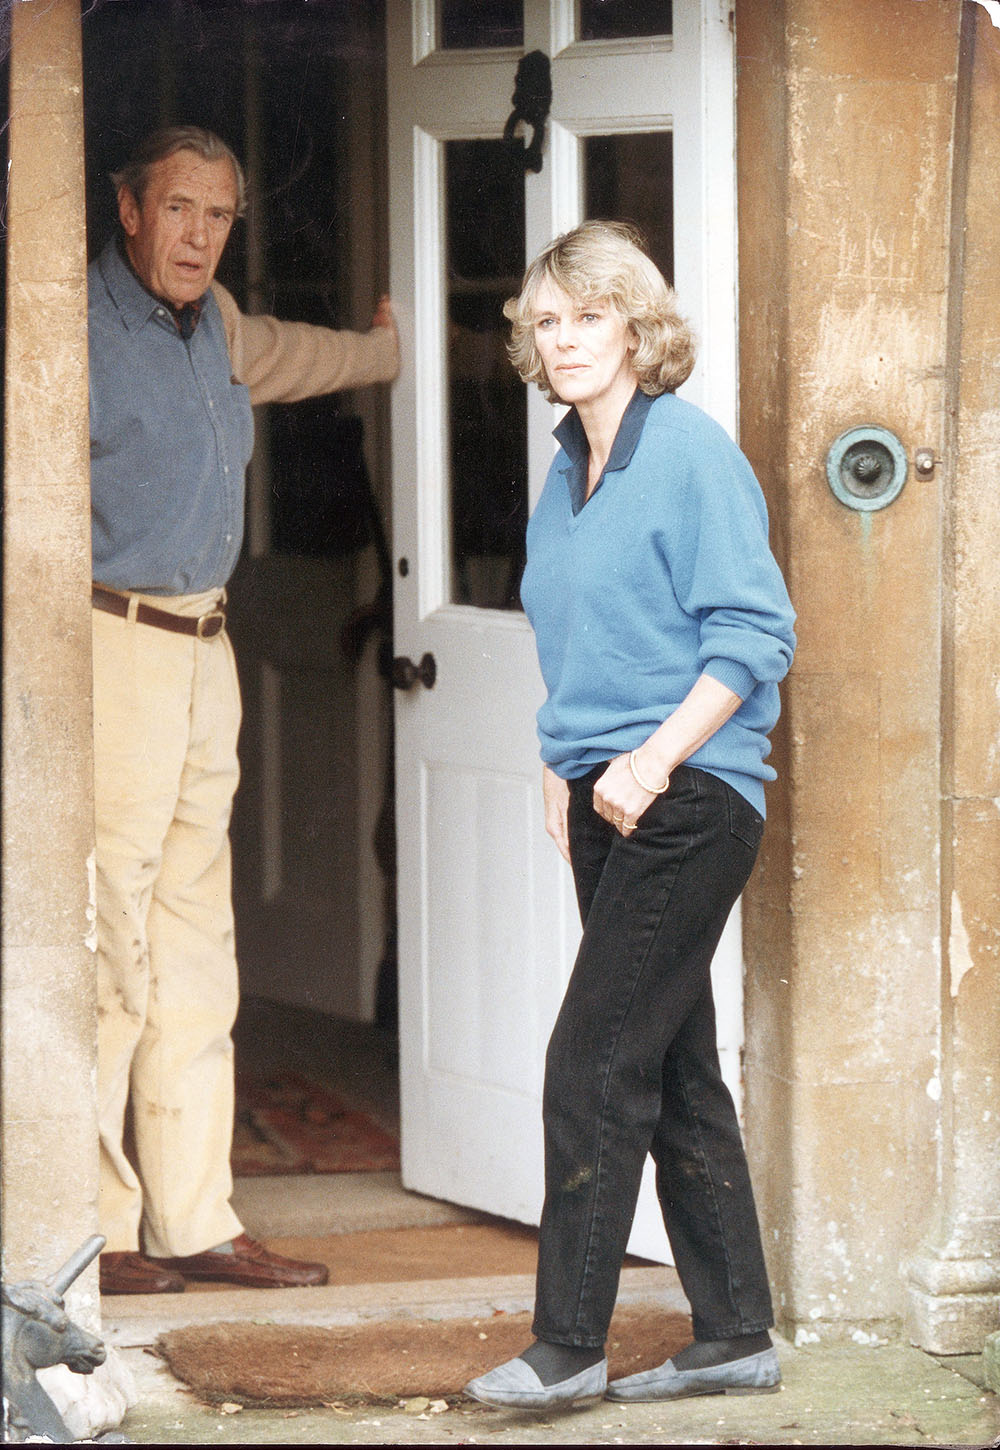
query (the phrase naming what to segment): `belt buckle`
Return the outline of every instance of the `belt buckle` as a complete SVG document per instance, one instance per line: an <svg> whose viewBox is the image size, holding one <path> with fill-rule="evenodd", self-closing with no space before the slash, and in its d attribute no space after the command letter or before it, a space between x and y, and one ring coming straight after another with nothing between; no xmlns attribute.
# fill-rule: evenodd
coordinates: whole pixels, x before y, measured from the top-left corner
<svg viewBox="0 0 1000 1450"><path fill-rule="evenodd" d="M197 621L196 635L199 640L211 640L218 636L225 627L226 619L224 611L220 610L213 610L199 617Z"/></svg>

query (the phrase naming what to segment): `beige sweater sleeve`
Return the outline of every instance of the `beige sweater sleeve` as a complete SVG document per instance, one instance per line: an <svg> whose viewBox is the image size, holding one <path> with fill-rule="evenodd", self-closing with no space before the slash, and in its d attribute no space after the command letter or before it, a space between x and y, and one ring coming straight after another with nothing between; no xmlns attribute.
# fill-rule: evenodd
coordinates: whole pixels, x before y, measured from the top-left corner
<svg viewBox="0 0 1000 1450"><path fill-rule="evenodd" d="M398 344L394 328L376 327L365 333L342 331L309 324L280 321L272 316L242 314L231 294L217 282L212 282L212 290L222 314L235 381L248 386L252 403L286 402L393 380L399 369Z"/></svg>

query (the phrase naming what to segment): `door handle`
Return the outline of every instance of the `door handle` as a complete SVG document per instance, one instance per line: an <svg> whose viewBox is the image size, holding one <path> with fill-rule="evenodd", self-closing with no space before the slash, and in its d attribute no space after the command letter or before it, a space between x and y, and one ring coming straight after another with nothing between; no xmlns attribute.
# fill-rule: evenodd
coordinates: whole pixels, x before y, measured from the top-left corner
<svg viewBox="0 0 1000 1450"><path fill-rule="evenodd" d="M394 657L392 664L392 684L397 689L405 691L409 690L419 681L426 689L433 689L436 679L436 662L433 654L426 652L417 665L407 656Z"/></svg>

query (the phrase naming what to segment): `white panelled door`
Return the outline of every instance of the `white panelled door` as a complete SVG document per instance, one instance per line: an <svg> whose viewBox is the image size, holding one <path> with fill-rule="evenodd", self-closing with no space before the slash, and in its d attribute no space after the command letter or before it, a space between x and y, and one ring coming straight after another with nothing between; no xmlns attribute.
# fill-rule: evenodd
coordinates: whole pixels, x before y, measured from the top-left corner
<svg viewBox="0 0 1000 1450"><path fill-rule="evenodd" d="M553 236L588 215L623 217L640 223L702 341L699 365L685 392L733 430L735 406L733 79L728 7L717 0L590 0L387 0L392 291L400 318L405 362L393 399L399 967L403 1174L409 1188L525 1222L538 1222L544 1188L540 1104L545 1045L575 954L580 928L569 872L543 830L535 713L543 693L530 630L517 605L524 525L552 457L557 410L521 384L505 359L502 302L516 291L524 266ZM519 62L530 51L549 58L552 97L540 172L524 168L531 126L517 125L504 141ZM716 962L723 1062L738 1092L742 1019L738 925L732 924ZM651 1185L646 1181L630 1245L632 1252L668 1261L669 1253Z"/></svg>

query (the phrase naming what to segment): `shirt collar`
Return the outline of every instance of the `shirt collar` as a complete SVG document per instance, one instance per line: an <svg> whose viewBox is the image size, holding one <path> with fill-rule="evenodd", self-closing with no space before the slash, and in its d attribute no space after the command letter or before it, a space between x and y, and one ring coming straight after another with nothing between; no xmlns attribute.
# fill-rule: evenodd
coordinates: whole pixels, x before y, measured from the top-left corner
<svg viewBox="0 0 1000 1450"><path fill-rule="evenodd" d="M110 294L128 330L136 331L152 318L164 318L173 330L179 331L176 312L170 304L151 293L138 278L126 255L120 238L115 238L105 249L101 258L101 271ZM205 298L201 298L196 305L199 316Z"/></svg>
<svg viewBox="0 0 1000 1450"><path fill-rule="evenodd" d="M554 436L569 459L569 466L563 471L567 478L574 514L579 513L586 501L586 489L589 449L584 429L574 406L554 429ZM637 387L624 412L614 439L607 463L594 491L600 488L607 473L624 469L630 462L640 437L649 411L655 399Z"/></svg>

